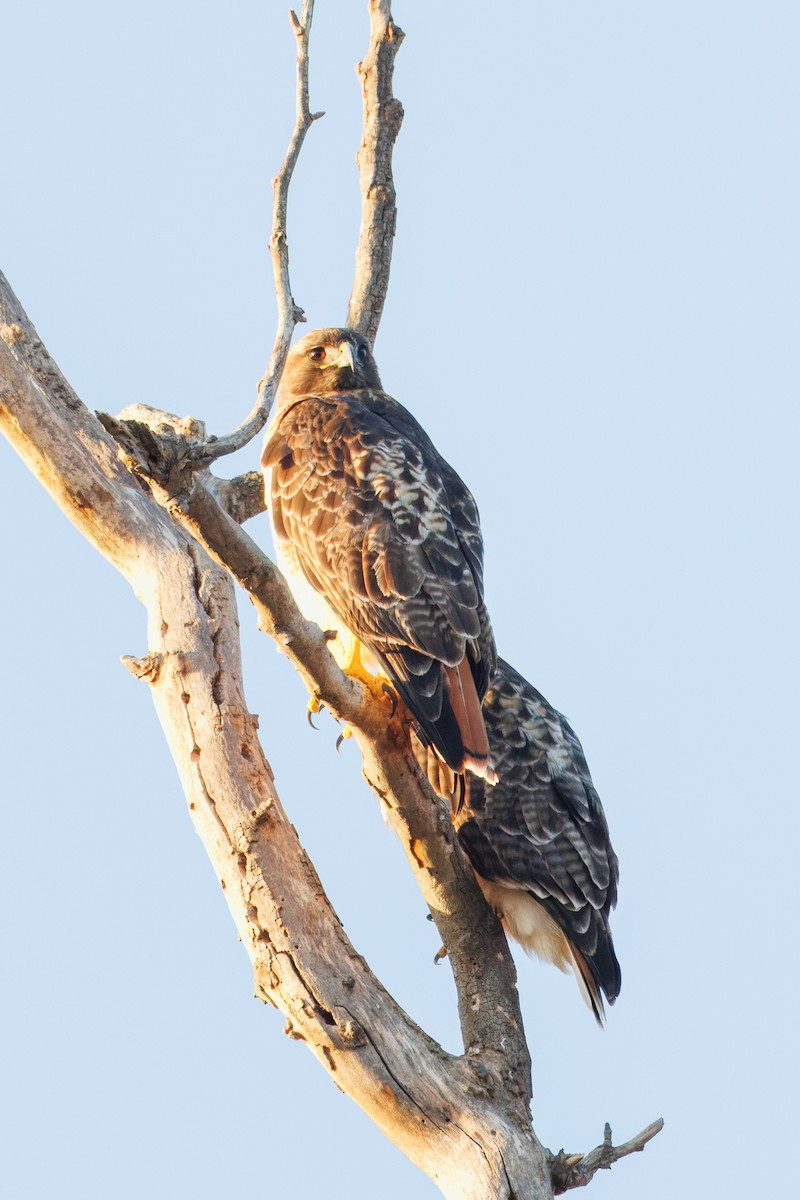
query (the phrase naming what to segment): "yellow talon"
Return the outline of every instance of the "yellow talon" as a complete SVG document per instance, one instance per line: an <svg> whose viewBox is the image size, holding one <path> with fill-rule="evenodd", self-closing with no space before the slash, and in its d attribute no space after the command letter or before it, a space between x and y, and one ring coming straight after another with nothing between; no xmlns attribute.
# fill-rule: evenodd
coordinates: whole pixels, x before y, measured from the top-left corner
<svg viewBox="0 0 800 1200"><path fill-rule="evenodd" d="M325 709L325 705L319 698L318 693L313 693L309 699L306 714L309 725L316 730L317 728L312 719L313 715L317 714Z"/></svg>
<svg viewBox="0 0 800 1200"><path fill-rule="evenodd" d="M389 705L391 718L395 715L397 704L396 692L382 674L380 666L360 640L351 635L342 639L339 651L335 656L343 671L348 677L356 679L364 685L378 701Z"/></svg>
<svg viewBox="0 0 800 1200"><path fill-rule="evenodd" d="M353 735L353 730L348 726L345 727L337 738L336 745L336 749L338 753L343 741L352 737Z"/></svg>
<svg viewBox="0 0 800 1200"><path fill-rule="evenodd" d="M375 678L364 665L361 642L356 638L351 636L345 650L341 666L346 675L360 679L364 684Z"/></svg>
<svg viewBox="0 0 800 1200"><path fill-rule="evenodd" d="M346 630L327 630L325 634L329 649L345 675L361 683L367 688L375 699L388 706L390 711L390 719L396 715L398 699L395 690L386 678L379 663L359 639ZM309 705L309 712L315 712L320 710Z"/></svg>

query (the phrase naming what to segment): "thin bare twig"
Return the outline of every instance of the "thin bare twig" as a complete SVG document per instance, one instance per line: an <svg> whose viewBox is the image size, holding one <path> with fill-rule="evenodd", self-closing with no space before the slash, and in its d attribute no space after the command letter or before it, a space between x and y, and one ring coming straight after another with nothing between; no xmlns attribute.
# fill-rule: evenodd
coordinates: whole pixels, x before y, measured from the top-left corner
<svg viewBox="0 0 800 1200"><path fill-rule="evenodd" d="M599 1169L608 1169L617 1161L635 1152L639 1152L663 1129L663 1118L659 1118L626 1143L616 1147L612 1145L612 1134L610 1124L605 1124L603 1142L585 1155L575 1154L568 1155L563 1150L557 1155L551 1157L551 1175L555 1194L560 1195L567 1191L587 1185Z"/></svg>
<svg viewBox="0 0 800 1200"><path fill-rule="evenodd" d="M370 0L371 33L368 53L356 68L362 83L364 111L362 143L357 155L362 203L362 218L356 257L355 277L345 325L356 329L374 343L387 294L397 214L392 168L392 151L404 116L402 105L392 94L394 61L405 34L392 20L390 0Z"/></svg>
<svg viewBox="0 0 800 1200"><path fill-rule="evenodd" d="M273 269L274 284L278 307L278 323L275 341L266 371L259 383L254 407L243 423L230 434L217 438L213 437L193 451L193 460L209 462L243 448L262 430L268 419L289 349L294 328L306 319L303 310L295 303L291 290L288 245L286 230L289 185L306 135L313 122L324 116L323 112L311 113L309 95L309 40L315 0L304 0L301 19L290 9L289 18L297 41L296 106L295 128L280 171L273 181L273 212L269 246Z"/></svg>

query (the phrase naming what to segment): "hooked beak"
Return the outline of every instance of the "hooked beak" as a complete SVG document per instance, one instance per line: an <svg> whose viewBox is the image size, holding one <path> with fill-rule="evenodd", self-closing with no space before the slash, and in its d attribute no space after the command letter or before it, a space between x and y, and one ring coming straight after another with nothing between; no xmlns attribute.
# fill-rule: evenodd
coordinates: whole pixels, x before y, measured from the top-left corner
<svg viewBox="0 0 800 1200"><path fill-rule="evenodd" d="M339 357L333 365L339 368L343 368L348 367L351 371L355 371L355 366L352 347L349 341L343 341L338 345Z"/></svg>

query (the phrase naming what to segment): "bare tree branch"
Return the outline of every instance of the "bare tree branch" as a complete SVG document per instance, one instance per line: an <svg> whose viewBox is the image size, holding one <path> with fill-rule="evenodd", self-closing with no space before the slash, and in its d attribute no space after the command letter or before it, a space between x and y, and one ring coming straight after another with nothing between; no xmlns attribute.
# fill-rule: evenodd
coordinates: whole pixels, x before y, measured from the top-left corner
<svg viewBox="0 0 800 1200"><path fill-rule="evenodd" d="M616 1147L612 1145L612 1134L610 1124L605 1124L603 1142L593 1150L584 1155L576 1154L567 1155L563 1150L557 1155L551 1157L551 1173L555 1195L562 1194L569 1190L585 1186L590 1182L598 1169L609 1169L617 1161L635 1152L640 1152L663 1128L663 1119L659 1118L626 1143Z"/></svg>
<svg viewBox="0 0 800 1200"><path fill-rule="evenodd" d="M530 1130L526 1101L510 1075L505 1054L479 1051L454 1059L422 1032L380 985L346 937L315 872L282 809L242 691L237 619L230 576L211 562L201 548L177 526L120 459L114 443L65 382L6 283L0 275L0 426L75 525L129 580L148 611L148 653L125 664L150 687L188 799L190 814L211 858L255 970L258 992L285 1012L289 1035L304 1039L336 1081L395 1143L452 1197L549 1197L547 1158ZM424 827L409 830L411 853L424 863L430 850L431 895L439 888L442 909L453 895L451 881L435 878L446 852L449 821L433 833L439 810L430 798ZM286 612L286 631L291 648L315 640L323 672L331 665L333 688L338 670L318 630ZM202 424L189 419L181 423L181 438L203 438ZM366 765L393 801L380 762ZM527 1184L513 1193L509 1183L524 1166ZM365 691L342 675L343 697ZM450 855L463 868L468 905L471 880L462 860ZM472 1000L479 1010L488 997L477 991ZM477 895L484 921L492 916ZM235 534L247 536L226 516Z"/></svg>
<svg viewBox="0 0 800 1200"><path fill-rule="evenodd" d="M404 115L401 103L392 94L394 61L405 34L392 20L390 0L369 0L371 27L369 49L364 59L357 67L363 90L363 138L357 157L360 181L362 212L354 281L345 324L363 333L373 345L387 294L397 215L395 191L392 172L392 152Z"/></svg>
<svg viewBox="0 0 800 1200"><path fill-rule="evenodd" d="M130 582L148 612L148 652L124 664L149 686L181 777L193 820L214 865L255 972L257 993L285 1012L288 1035L304 1040L346 1093L452 1200L550 1200L552 1192L585 1185L597 1170L642 1147L662 1127L659 1121L623 1147L613 1148L608 1125L603 1145L586 1155L548 1155L536 1138L530 1122L530 1061L520 1014L514 965L498 921L487 906L455 839L447 810L431 793L410 752L407 713L388 709L385 697L341 673L319 628L303 620L281 574L240 525L264 508L263 487L255 472L227 482L213 478L207 464L246 445L266 423L295 325L305 318L291 296L285 230L289 182L306 133L314 119L308 99L308 43L314 0L305 0L301 19L289 14L297 41L297 116L294 134L275 184L271 249L279 311L278 334L253 412L228 437L208 439L202 422L136 406L117 417L93 418L63 378L0 274L0 426L70 518ZM409 1018L373 975L347 938L283 809L242 691L238 626L231 575L250 594L260 624L289 656L313 694L351 727L363 756L363 773L387 811L445 944L455 979L465 1054L450 1056ZM390 156L404 114L391 89L393 63L404 34L392 23L390 0L370 0L370 50L359 68L364 94L364 137L358 157L363 205L356 274L347 320L374 342L386 295L396 218Z"/></svg>
<svg viewBox="0 0 800 1200"><path fill-rule="evenodd" d="M220 507L208 487L209 473L199 474L181 465L189 456L187 439L204 437L202 427L192 430L166 413L137 404L115 418L100 413L101 421L119 441L131 468L149 479L159 500L220 565L224 566L251 596L261 628L277 641L299 672L310 692L353 730L362 753L364 775L386 807L446 947L455 978L465 1047L495 1053L511 1093L530 1101L530 1063L519 1007L514 966L502 929L484 901L457 844L446 807L431 794L409 750L408 718L403 708L390 717L384 696L374 695L339 669L318 626L303 619L280 572L248 535Z"/></svg>
<svg viewBox="0 0 800 1200"><path fill-rule="evenodd" d="M296 120L294 131L281 168L273 182L273 207L271 233L269 244L278 309L278 328L273 348L266 371L259 383L255 405L243 423L230 434L210 440L194 448L193 457L198 461L209 462L243 448L263 429L268 419L296 325L306 320L305 315L292 296L289 269L288 241L286 232L288 193L293 173L306 135L313 122L324 116L323 112L311 113L310 108L308 75L309 71L308 49L315 0L304 0L301 19L290 9L289 18L297 41Z"/></svg>
<svg viewBox="0 0 800 1200"><path fill-rule="evenodd" d="M264 512L266 508L264 493L264 477L262 471L250 471L231 479L220 479L209 475L209 486L218 502L225 512L240 525Z"/></svg>

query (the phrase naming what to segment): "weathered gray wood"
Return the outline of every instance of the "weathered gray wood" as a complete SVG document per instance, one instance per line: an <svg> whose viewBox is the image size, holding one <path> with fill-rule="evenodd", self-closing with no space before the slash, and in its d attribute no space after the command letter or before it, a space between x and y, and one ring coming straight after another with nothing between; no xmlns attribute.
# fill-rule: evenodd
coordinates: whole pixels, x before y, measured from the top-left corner
<svg viewBox="0 0 800 1200"><path fill-rule="evenodd" d="M362 752L364 775L380 799L399 837L448 952L455 978L465 1047L499 1054L508 1091L526 1103L530 1100L530 1062L519 1009L514 965L502 929L481 896L473 875L457 845L447 807L430 792L411 752L405 710L390 714L391 703L381 691L374 697L363 685L341 673L318 627L302 619L281 573L255 543L217 504L208 475L173 466L182 451L186 459L193 440L203 440L203 428L194 431L167 413L137 404L113 419L101 413L101 421L120 440L131 468L144 474L169 512L250 594L261 628L276 640L297 669L311 693L351 728Z"/></svg>
<svg viewBox="0 0 800 1200"><path fill-rule="evenodd" d="M615 1147L612 1142L611 1126L605 1123L603 1142L585 1155L575 1154L569 1155L562 1152L555 1156L551 1156L551 1175L555 1194L560 1195L567 1191L588 1185L598 1170L607 1169L622 1158L634 1153L643 1151L647 1143L653 1139L663 1128L663 1119L659 1118L627 1142Z"/></svg>
<svg viewBox="0 0 800 1200"><path fill-rule="evenodd" d="M167 514L118 458L113 440L75 396L50 359L6 283L0 275L0 426L75 525L129 580L147 609L149 653L127 664L149 686L182 781L193 820L215 868L243 942L253 962L259 992L285 1012L289 1034L303 1038L337 1082L396 1144L452 1197L540 1197L550 1195L547 1158L530 1131L524 1097L508 1085L508 1068L500 1053L474 1051L461 1057L450 1056L420 1030L380 985L347 938L281 806L242 692L237 620L231 579ZM437 836L417 829L411 857L436 853ZM454 912L459 902L447 878L434 883ZM368 761L367 767L394 804L381 764ZM286 608L286 633L303 635L302 618L296 631ZM523 1163L528 1182L509 1183ZM321 635L315 650L332 662Z"/></svg>
<svg viewBox="0 0 800 1200"><path fill-rule="evenodd" d="M345 325L357 329L374 344L387 293L397 217L396 199L392 169L392 151L404 116L402 105L392 94L394 60L405 35L392 19L390 0L370 0L371 35L368 52L357 68L363 91L363 138L356 158L359 170L362 216L356 256L355 277Z"/></svg>
<svg viewBox="0 0 800 1200"><path fill-rule="evenodd" d="M100 423L81 403L50 358L4 278L0 274L0 427L74 524L128 580L148 612L148 654L125 664L150 688L184 788L193 822L207 849L254 969L258 994L284 1011L289 1036L303 1039L340 1086L449 1197L473 1200L549 1200L553 1175L560 1190L586 1184L596 1170L641 1147L658 1130L654 1125L617 1150L607 1140L588 1155L549 1155L535 1138L530 1119L530 1061L520 1014L513 963L503 936L454 840L448 814L430 792L410 754L401 715L388 715L385 698L342 674L317 627L303 620L278 570L238 525L264 506L257 479L215 480L206 463L247 443L263 427L295 323L303 317L291 296L285 235L287 189L303 138L313 119L308 102L308 37L314 0L306 0L301 20L290 14L298 46L298 112L293 139L276 182L271 245L280 317L275 347L252 414L232 435L208 442L202 422L138 407ZM314 694L351 726L362 752L364 774L384 805L446 945L456 984L465 1054L450 1056L397 1006L350 943L280 803L244 696L233 578L251 594L262 628L280 644ZM387 290L395 217L390 155L403 113L390 91L393 61L403 35L392 23L390 0L370 0L371 46L360 69L364 92L364 140L359 156L363 218L348 322L374 340Z"/></svg>

